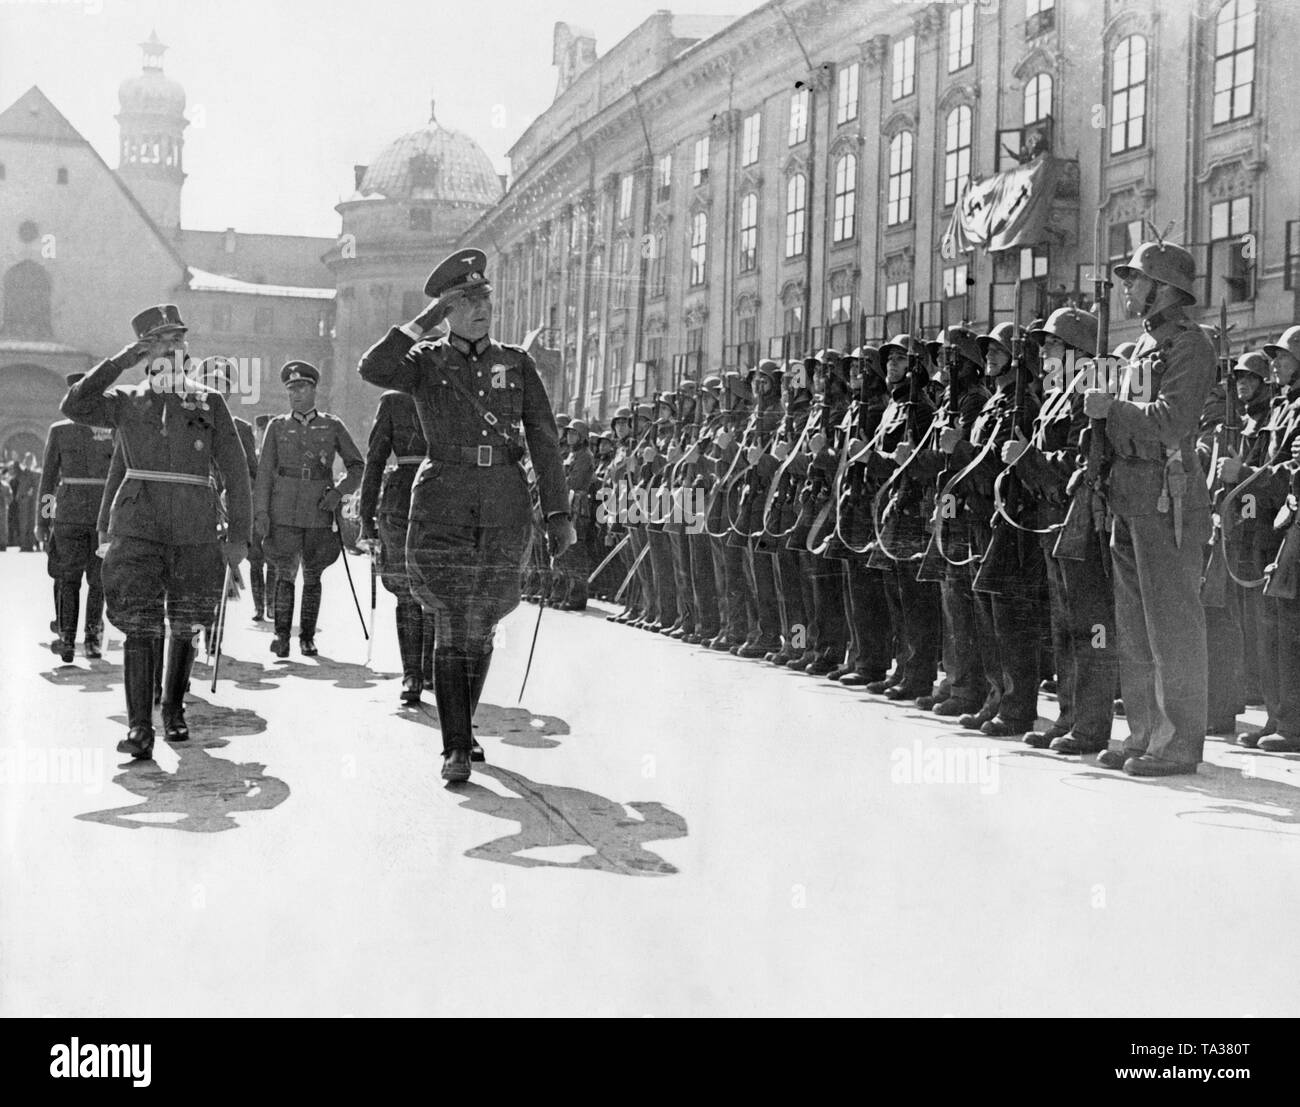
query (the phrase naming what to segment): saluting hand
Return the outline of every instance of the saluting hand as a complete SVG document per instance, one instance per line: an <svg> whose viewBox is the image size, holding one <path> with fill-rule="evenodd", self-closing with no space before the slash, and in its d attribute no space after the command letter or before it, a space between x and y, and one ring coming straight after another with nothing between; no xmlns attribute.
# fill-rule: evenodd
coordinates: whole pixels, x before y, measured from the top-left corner
<svg viewBox="0 0 1300 1107"><path fill-rule="evenodd" d="M151 345L148 341L138 340L126 346L112 358L113 362L124 369L132 368L145 358L149 352Z"/></svg>

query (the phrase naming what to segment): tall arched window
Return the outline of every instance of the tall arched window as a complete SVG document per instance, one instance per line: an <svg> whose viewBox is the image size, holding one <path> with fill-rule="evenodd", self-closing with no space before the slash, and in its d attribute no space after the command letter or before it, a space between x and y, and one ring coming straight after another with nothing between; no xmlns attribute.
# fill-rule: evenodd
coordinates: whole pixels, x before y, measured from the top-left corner
<svg viewBox="0 0 1300 1107"><path fill-rule="evenodd" d="M1244 117L1252 113L1256 35L1256 0L1228 0L1220 10L1216 22L1213 121L1217 124Z"/></svg>
<svg viewBox="0 0 1300 1107"><path fill-rule="evenodd" d="M787 183L785 241L785 257L789 258L803 254L806 216L806 177L802 174L794 174Z"/></svg>
<svg viewBox="0 0 1300 1107"><path fill-rule="evenodd" d="M971 153L971 109L965 105L959 105L948 114L946 125L945 152L944 205L949 206L955 204L970 175Z"/></svg>
<svg viewBox="0 0 1300 1107"><path fill-rule="evenodd" d="M1147 45L1144 37L1135 35L1123 39L1112 52L1110 111L1110 153L1117 154L1139 147L1144 144L1145 130L1147 64Z"/></svg>
<svg viewBox="0 0 1300 1107"><path fill-rule="evenodd" d="M856 200L856 156L847 152L835 162L834 179L833 231L833 242L840 242L853 237L855 230Z"/></svg>
<svg viewBox="0 0 1300 1107"><path fill-rule="evenodd" d="M24 338L47 338L52 336L51 313L51 283L48 275L40 265L32 261L22 261L10 268L5 274L3 282L3 323L0 327L5 334Z"/></svg>
<svg viewBox="0 0 1300 1107"><path fill-rule="evenodd" d="M1044 119L1052 114L1053 80L1048 73L1040 73L1030 79L1025 88L1024 99L1024 114L1023 121L1025 125L1031 125Z"/></svg>
<svg viewBox="0 0 1300 1107"><path fill-rule="evenodd" d="M911 215L913 160L913 137L910 131L902 131L892 137L889 147L889 170L887 204L887 224L891 226L908 221Z"/></svg>

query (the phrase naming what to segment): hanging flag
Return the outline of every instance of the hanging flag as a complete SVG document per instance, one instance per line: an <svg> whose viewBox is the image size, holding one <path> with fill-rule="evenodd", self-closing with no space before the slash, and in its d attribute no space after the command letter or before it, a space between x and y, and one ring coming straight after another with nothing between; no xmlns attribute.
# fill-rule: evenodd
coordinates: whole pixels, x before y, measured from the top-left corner
<svg viewBox="0 0 1300 1107"><path fill-rule="evenodd" d="M941 242L943 257L952 258L977 246L993 252L1041 243L1057 184L1057 161L1047 154L1042 154L1027 163L979 181L967 182Z"/></svg>

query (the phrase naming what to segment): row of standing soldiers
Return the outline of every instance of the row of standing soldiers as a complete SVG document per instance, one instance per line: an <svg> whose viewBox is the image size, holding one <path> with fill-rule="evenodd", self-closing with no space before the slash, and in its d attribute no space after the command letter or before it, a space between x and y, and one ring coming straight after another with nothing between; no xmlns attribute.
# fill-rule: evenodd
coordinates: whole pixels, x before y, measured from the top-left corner
<svg viewBox="0 0 1300 1107"><path fill-rule="evenodd" d="M1099 753L1101 765L1149 777L1196 770L1206 733L1232 736L1247 701L1267 706L1267 724L1236 739L1265 750L1300 750L1300 603L1295 597L1296 538L1280 550L1293 525L1300 411L1300 327L1232 364L1216 358L1209 336L1184 314L1194 300L1192 258L1173 244L1149 243L1117 271L1144 334L1111 352L1115 379L1068 375L1098 357L1098 315L1067 306L1025 332L1006 322L983 334L950 326L928 343L903 333L886 342L715 376L616 414L595 452L588 551L609 561L592 584L628 602L615 621L837 681L950 718L961 726L1068 754ZM1057 689L1058 717L1038 725L1039 688L1050 679ZM1131 734L1119 750L1108 751L1115 711L1126 710Z"/></svg>

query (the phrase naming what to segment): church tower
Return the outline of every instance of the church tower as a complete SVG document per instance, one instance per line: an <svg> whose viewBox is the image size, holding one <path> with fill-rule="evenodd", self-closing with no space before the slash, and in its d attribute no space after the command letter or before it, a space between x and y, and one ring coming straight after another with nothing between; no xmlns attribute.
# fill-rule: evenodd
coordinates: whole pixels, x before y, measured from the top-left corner
<svg viewBox="0 0 1300 1107"><path fill-rule="evenodd" d="M142 73L122 82L119 88L119 111L120 149L118 173L154 221L166 232L172 233L180 227L181 189L185 178L182 156L186 97L182 86L164 75L162 65L166 47L152 31L149 39L142 43Z"/></svg>

